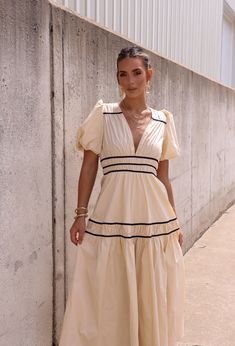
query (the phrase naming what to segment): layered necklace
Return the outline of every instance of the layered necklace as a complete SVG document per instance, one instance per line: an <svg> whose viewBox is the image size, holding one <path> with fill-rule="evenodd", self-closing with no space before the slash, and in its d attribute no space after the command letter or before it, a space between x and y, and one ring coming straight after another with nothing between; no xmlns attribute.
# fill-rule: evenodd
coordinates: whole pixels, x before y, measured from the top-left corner
<svg viewBox="0 0 235 346"><path fill-rule="evenodd" d="M136 110L132 111L128 109L125 103L125 100L122 100L120 104L122 106L124 113L124 114L131 129L139 129L144 130L146 126L146 125L149 121L149 115L151 115L151 110L147 105L147 108L142 111L141 112Z"/></svg>

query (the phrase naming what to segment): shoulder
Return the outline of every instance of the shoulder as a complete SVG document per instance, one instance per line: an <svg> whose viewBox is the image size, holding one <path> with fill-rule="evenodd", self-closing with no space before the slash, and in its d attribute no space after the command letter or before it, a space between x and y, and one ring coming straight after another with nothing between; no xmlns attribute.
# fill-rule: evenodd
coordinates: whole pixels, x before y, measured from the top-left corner
<svg viewBox="0 0 235 346"><path fill-rule="evenodd" d="M158 110L151 108L152 112L152 117L153 119L164 123L167 124L167 123L173 115L172 114L172 113L165 109L159 110Z"/></svg>
<svg viewBox="0 0 235 346"><path fill-rule="evenodd" d="M165 109L161 109L163 110L158 110L157 112L160 120L166 123L166 124L172 121L173 119L173 114L169 111Z"/></svg>
<svg viewBox="0 0 235 346"><path fill-rule="evenodd" d="M118 102L114 102L112 103L103 103L103 114L106 115L110 115L121 114L122 112L119 106Z"/></svg>
<svg viewBox="0 0 235 346"><path fill-rule="evenodd" d="M91 119L91 118L95 120L96 119L100 121L103 121L106 117L106 119L112 117L110 116L120 114L122 113L118 103L107 103L100 99L94 106L90 113L86 119Z"/></svg>

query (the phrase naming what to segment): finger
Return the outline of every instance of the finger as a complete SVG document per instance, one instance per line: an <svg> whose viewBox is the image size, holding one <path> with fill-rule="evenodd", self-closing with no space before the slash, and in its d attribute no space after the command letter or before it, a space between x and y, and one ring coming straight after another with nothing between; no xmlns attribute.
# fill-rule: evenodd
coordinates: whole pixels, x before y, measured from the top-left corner
<svg viewBox="0 0 235 346"><path fill-rule="evenodd" d="M179 234L179 236L178 240L181 247L182 247L183 241L183 235L181 234Z"/></svg>
<svg viewBox="0 0 235 346"><path fill-rule="evenodd" d="M79 234L78 239L78 243L81 244L83 240L84 236L85 231L84 233L84 231L80 231Z"/></svg>
<svg viewBox="0 0 235 346"><path fill-rule="evenodd" d="M183 235L181 235L180 240L180 244L182 248L183 242Z"/></svg>
<svg viewBox="0 0 235 346"><path fill-rule="evenodd" d="M70 237L73 244L77 246L78 241L77 238L77 232L71 232L71 236Z"/></svg>
<svg viewBox="0 0 235 346"><path fill-rule="evenodd" d="M77 240L76 238L72 237L71 236L71 240L73 244L77 246L78 241Z"/></svg>

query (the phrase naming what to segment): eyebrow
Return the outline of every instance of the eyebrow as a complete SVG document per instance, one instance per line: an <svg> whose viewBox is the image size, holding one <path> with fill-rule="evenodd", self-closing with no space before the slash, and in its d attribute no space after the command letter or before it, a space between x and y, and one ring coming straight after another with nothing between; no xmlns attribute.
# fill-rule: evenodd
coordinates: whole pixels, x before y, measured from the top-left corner
<svg viewBox="0 0 235 346"><path fill-rule="evenodd" d="M142 69L140 68L136 68L131 71L134 72ZM120 70L119 73L124 72L128 72L126 71Z"/></svg>

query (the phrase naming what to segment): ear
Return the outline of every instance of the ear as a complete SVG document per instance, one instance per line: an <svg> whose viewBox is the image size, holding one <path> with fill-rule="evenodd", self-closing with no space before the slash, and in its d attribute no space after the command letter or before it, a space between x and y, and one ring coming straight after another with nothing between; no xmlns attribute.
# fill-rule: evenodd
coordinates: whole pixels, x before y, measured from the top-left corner
<svg viewBox="0 0 235 346"><path fill-rule="evenodd" d="M153 72L152 68L149 68L147 71L147 79L149 82L152 78Z"/></svg>

